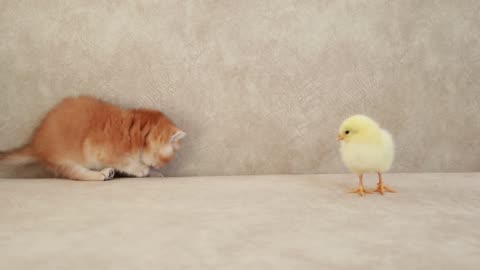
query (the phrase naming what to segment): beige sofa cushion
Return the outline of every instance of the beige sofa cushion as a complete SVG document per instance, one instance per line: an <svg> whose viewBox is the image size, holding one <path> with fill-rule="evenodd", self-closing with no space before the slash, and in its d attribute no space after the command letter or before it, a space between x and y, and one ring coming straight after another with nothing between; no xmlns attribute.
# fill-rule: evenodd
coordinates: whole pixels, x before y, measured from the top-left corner
<svg viewBox="0 0 480 270"><path fill-rule="evenodd" d="M278 269L470 269L477 269L480 262L479 208L480 174L398 174L385 176L386 183L399 191L395 194L371 195L363 198L345 191L356 186L356 178L351 175L257 176L115 180L106 182L82 182L63 180L11 180L0 179L0 255L0 269L72 269ZM365 181L367 187L374 188L376 179L369 177Z"/></svg>
<svg viewBox="0 0 480 270"><path fill-rule="evenodd" d="M394 172L480 171L480 131L480 24L478 20L479 1L332 1L147 1L6 1L1 5L0 30L2 41L0 48L0 151L24 143L43 114L64 96L90 94L126 106L141 106L163 110L190 134L179 159L164 173L171 176L286 173L344 172L334 140L338 126L345 117L360 112L370 115L392 132L398 145Z"/></svg>

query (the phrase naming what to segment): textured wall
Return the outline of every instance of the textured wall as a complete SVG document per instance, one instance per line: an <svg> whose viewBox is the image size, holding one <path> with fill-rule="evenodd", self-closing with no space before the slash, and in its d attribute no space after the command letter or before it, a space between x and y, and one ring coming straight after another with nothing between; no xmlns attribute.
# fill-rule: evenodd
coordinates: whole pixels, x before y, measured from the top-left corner
<svg viewBox="0 0 480 270"><path fill-rule="evenodd" d="M91 94L124 106L140 106L161 109L190 134L179 157L166 171L168 175L201 175L338 172L345 171L338 154L335 133L340 122L348 115L360 112L373 116L394 134L397 144L397 156L393 171L480 171L480 1L407 1L289 1L285 0L263 1L254 0L230 1L79 1L38 1L0 0L0 150L23 143L43 114L62 97L80 94Z"/></svg>

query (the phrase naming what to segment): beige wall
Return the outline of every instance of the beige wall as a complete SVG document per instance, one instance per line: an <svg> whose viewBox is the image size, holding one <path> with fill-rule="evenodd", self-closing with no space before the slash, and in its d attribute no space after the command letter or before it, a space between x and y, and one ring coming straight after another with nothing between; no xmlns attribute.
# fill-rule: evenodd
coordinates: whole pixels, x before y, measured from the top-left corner
<svg viewBox="0 0 480 270"><path fill-rule="evenodd" d="M338 126L344 117L359 112L373 116L395 135L398 153L394 167L396 172L480 171L480 1L340 1L233 1L33 1L0 1L0 150L15 146L24 142L42 115L62 97L80 94L92 94L117 104L161 109L190 134L178 159L166 171L168 175L201 175L344 172L334 138Z"/></svg>

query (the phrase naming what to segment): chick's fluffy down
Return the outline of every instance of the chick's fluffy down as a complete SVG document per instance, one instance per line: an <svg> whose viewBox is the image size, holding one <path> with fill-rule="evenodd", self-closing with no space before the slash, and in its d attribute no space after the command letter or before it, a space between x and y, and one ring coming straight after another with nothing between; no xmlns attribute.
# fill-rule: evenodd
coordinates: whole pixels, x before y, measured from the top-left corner
<svg viewBox="0 0 480 270"><path fill-rule="evenodd" d="M352 172L359 173L379 172L381 173L389 170L392 164L394 156L394 145L392 137L388 131L381 129L380 132L380 140L375 142L367 143L341 142L341 146L340 150L342 159L345 164Z"/></svg>

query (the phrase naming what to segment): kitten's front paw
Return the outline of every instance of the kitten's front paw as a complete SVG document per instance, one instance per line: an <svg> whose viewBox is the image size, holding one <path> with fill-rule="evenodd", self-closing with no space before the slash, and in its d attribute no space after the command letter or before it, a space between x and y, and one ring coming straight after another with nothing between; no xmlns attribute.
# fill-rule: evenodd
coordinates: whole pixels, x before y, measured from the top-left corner
<svg viewBox="0 0 480 270"><path fill-rule="evenodd" d="M141 166L142 167L138 167L133 170L130 171L130 174L136 177L145 177L149 175L150 169L151 168L147 167Z"/></svg>
<svg viewBox="0 0 480 270"><path fill-rule="evenodd" d="M150 168L148 167L144 168L143 168L138 175L140 175L137 177L145 177L149 176L150 170Z"/></svg>
<svg viewBox="0 0 480 270"><path fill-rule="evenodd" d="M115 169L111 168L106 168L101 171L101 172L104 176L104 181L107 181L113 179L115 175Z"/></svg>
<svg viewBox="0 0 480 270"><path fill-rule="evenodd" d="M121 168L118 168L118 169L126 174L126 175L134 177L144 177L148 176L150 169L148 166L140 165L129 165L129 166Z"/></svg>

